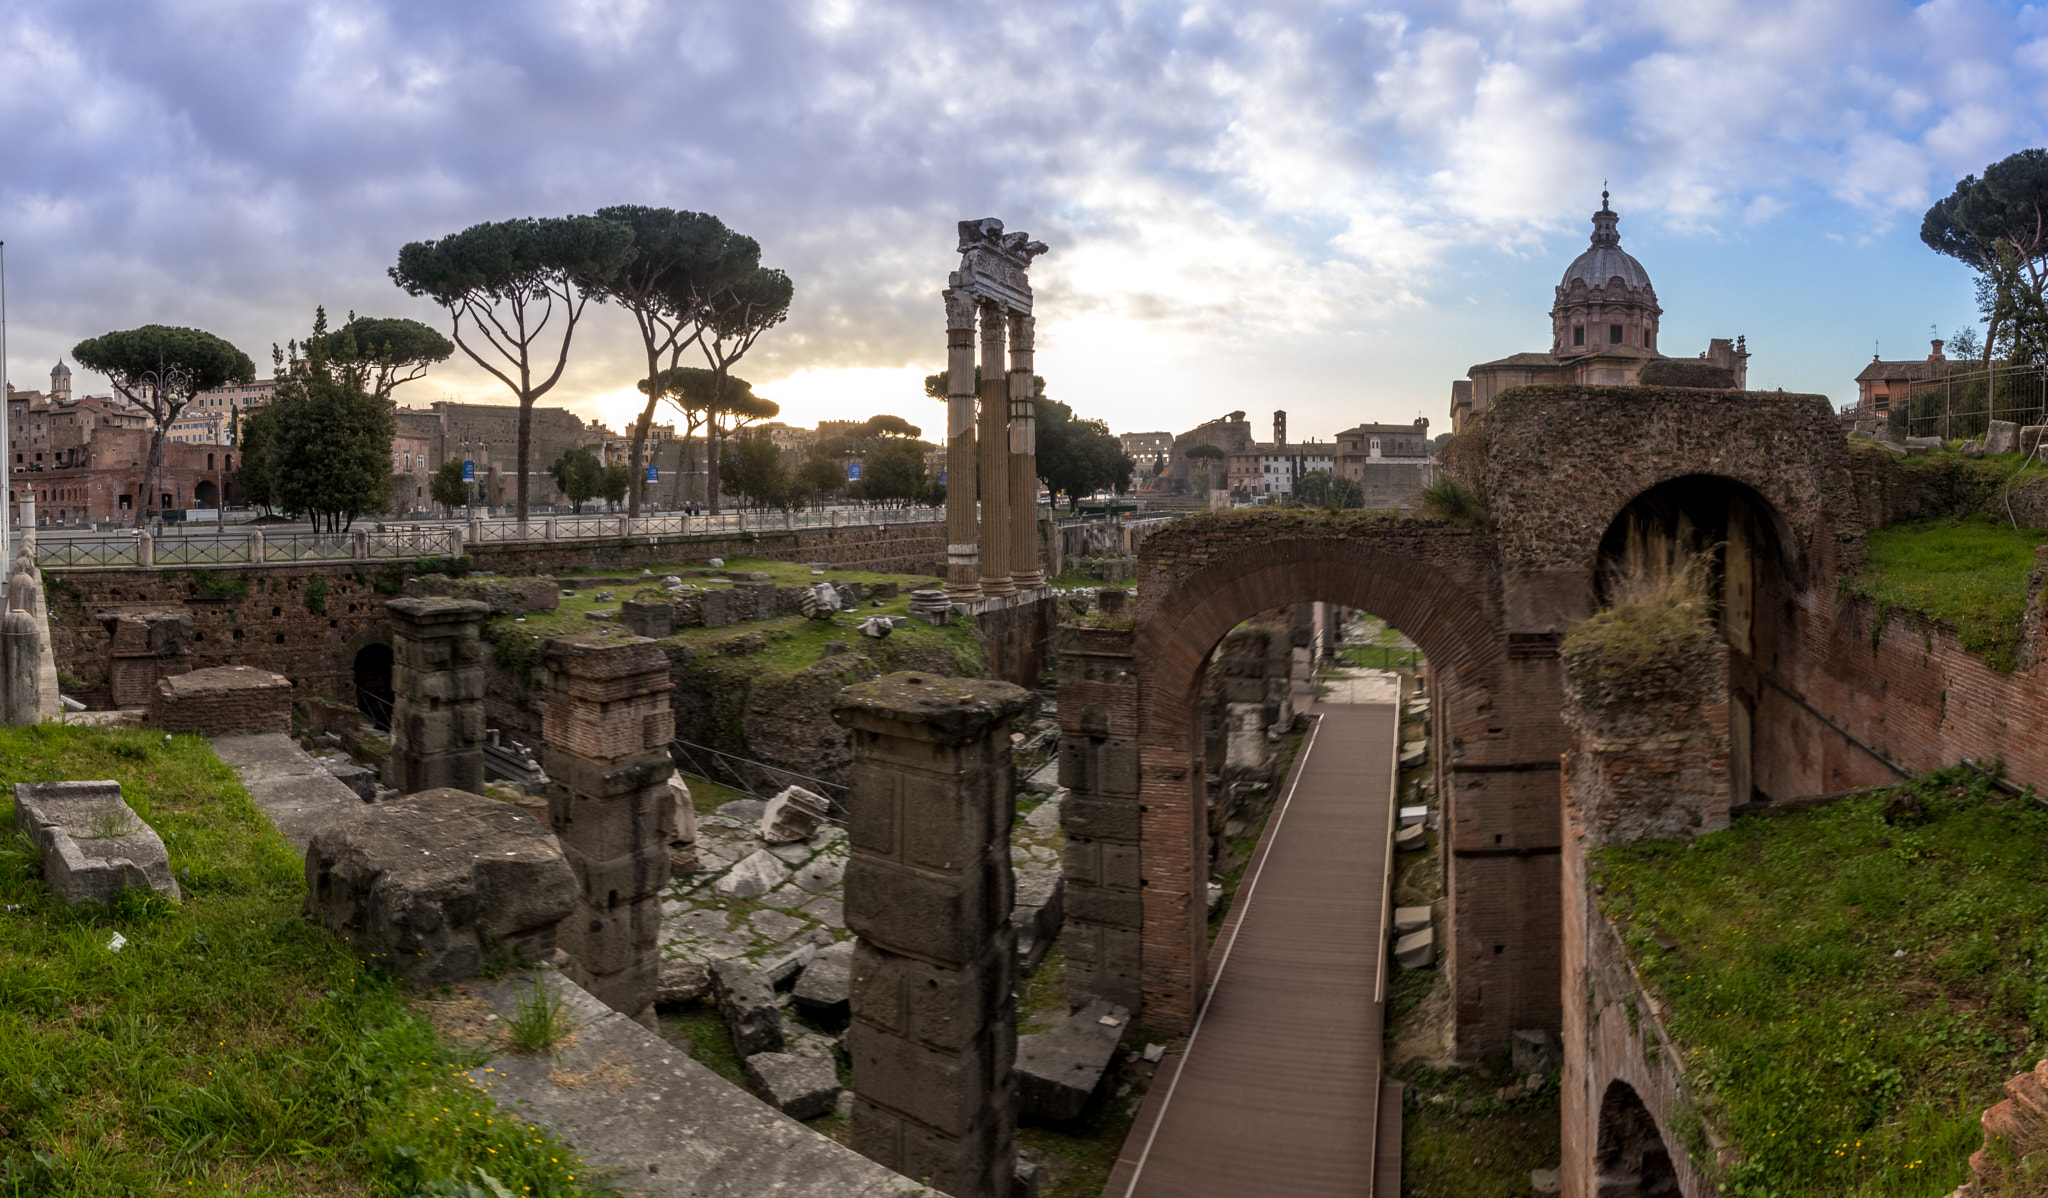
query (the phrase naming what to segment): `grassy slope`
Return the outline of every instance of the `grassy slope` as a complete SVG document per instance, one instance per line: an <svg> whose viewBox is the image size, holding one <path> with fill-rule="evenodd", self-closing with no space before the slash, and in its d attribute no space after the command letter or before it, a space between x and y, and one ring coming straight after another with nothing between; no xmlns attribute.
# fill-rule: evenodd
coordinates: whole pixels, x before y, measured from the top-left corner
<svg viewBox="0 0 2048 1198"><path fill-rule="evenodd" d="M10 830L0 844L0 1144L0 1196L225 1193L254 1195L410 1195L481 1165L515 1194L564 1195L591 1192L574 1156L546 1135L505 1119L456 1073L473 1060L446 1049L392 985L362 971L340 942L302 917L303 870L296 857L201 738L47 726L0 730L0 784L89 777L119 779L129 804L163 836L185 898L181 905L154 898L79 910L64 909L39 883L35 854ZM117 954L106 947L117 931L128 942ZM11 800L0 819L12 829Z"/></svg>
<svg viewBox="0 0 2048 1198"><path fill-rule="evenodd" d="M2002 796L1964 771L1946 771L1909 785L1925 804L1926 820L1886 822L1882 793L1772 820L1748 818L1689 847L1654 843L1602 850L1597 866L1604 906L1621 927L1647 980L1666 995L1672 1032L1713 1119L1748 1157L1729 1193L1749 1195L1943 1195L1966 1177L1965 1158L1980 1144L1979 1113L2000 1098L2001 1082L2039 1059L2048 1030L2048 885L2048 812L2031 800ZM1660 952L1651 937L1658 929L1679 941L1676 951Z"/></svg>
<svg viewBox="0 0 2048 1198"><path fill-rule="evenodd" d="M2013 670L2026 592L2026 576L2033 567L2035 547L2048 542L2048 532L2004 526L1981 514L1966 519L1901 525L1869 532L1869 564L1848 583L1854 592L1875 600L1883 610L1897 605L1910 608L1956 627L1964 647L1983 656L1988 664L2005 671Z"/></svg>

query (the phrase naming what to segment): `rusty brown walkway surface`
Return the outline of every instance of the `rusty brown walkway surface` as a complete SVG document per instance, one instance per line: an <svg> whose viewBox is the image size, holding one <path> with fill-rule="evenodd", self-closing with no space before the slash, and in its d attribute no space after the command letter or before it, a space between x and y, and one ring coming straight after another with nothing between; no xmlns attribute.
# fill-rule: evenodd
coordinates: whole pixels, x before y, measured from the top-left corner
<svg viewBox="0 0 2048 1198"><path fill-rule="evenodd" d="M1325 704L1315 709L1320 717L1239 891L1233 920L1214 947L1213 987L1177 1072L1160 1071L1105 1192L1106 1198L1303 1198L1372 1196L1381 1089L1383 928L1396 714L1393 704Z"/></svg>

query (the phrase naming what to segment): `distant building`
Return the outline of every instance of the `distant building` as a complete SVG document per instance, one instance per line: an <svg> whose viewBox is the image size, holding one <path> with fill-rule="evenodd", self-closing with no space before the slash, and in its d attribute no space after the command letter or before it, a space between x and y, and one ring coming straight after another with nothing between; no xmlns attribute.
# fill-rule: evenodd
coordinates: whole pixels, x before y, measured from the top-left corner
<svg viewBox="0 0 2048 1198"><path fill-rule="evenodd" d="M121 399L104 396L71 397L71 371L61 363L52 371L50 392L7 390L10 466L9 519L19 518L21 498L34 497L40 524L132 523L138 506L174 510L217 508L225 495L232 503L233 453L228 447L165 439L158 504L149 504L149 494L158 480L148 469L152 423L147 413Z"/></svg>
<svg viewBox="0 0 2048 1198"><path fill-rule="evenodd" d="M1894 406L1903 407L1914 383L1923 383L1946 377L1959 365L1963 371L1987 368L1983 364L1965 361L1960 363L1945 358L1943 340L1931 340L1931 353L1923 360L1885 361L1874 355L1872 360L1856 377L1859 395L1854 416L1861 418L1886 416ZM1998 362L1996 366L2003 368L2006 363Z"/></svg>
<svg viewBox="0 0 2048 1198"><path fill-rule="evenodd" d="M1141 465L1148 464L1170 451L1174 440L1174 435L1168 431L1121 433L1118 438L1125 452Z"/></svg>
<svg viewBox="0 0 2048 1198"><path fill-rule="evenodd" d="M1571 262L1556 290L1552 311L1553 347L1546 353L1525 352L1470 367L1467 378L1452 385L1452 427L1457 432L1471 416L1485 411L1494 395L1517 386L1535 384L1636 385L1646 364L1666 359L1657 346L1662 309L1645 268L1619 245L1618 216L1610 207L1604 190L1601 209L1592 214L1594 229L1588 248ZM1745 388L1748 353L1743 337L1712 340L1700 359L1729 370L1735 388Z"/></svg>

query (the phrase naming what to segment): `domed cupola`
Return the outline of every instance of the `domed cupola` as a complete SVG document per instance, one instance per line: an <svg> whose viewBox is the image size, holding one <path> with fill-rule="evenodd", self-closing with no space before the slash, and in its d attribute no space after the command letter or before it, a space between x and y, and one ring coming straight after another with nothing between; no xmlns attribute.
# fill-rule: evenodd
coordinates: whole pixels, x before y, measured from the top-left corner
<svg viewBox="0 0 2048 1198"><path fill-rule="evenodd" d="M1557 289L1553 311L1553 354L1563 359L1627 348L1631 356L1657 357L1657 328L1661 311L1646 270L1635 258L1620 248L1617 224L1620 216L1609 207L1609 194L1603 189L1601 209L1592 215L1594 228L1589 247L1569 265Z"/></svg>

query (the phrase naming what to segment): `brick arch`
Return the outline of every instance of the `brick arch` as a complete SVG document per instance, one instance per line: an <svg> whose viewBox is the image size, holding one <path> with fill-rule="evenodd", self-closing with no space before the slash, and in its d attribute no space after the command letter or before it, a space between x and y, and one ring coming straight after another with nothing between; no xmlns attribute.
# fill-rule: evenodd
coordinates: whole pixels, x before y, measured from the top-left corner
<svg viewBox="0 0 2048 1198"><path fill-rule="evenodd" d="M1471 1056L1505 1046L1511 1028L1558 1025L1557 756L1562 740L1553 678L1517 692L1490 543L1483 535L1432 522L1287 510L1194 517L1151 536L1142 548L1132 656L1137 676L1136 737L1143 919L1140 964L1143 1019L1167 1031L1191 1024L1205 977L1206 800L1196 696L1207 655L1231 628L1262 611L1294 602L1325 601L1372 611L1414 638L1430 660L1435 772L1448 841L1468 856L1450 862L1449 968L1458 1000L1459 1050Z"/></svg>

